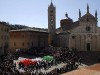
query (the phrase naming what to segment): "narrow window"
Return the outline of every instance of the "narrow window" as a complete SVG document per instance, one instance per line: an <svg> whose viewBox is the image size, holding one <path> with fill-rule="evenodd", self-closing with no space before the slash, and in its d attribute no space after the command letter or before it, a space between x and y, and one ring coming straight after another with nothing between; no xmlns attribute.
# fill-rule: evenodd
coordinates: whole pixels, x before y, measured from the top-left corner
<svg viewBox="0 0 100 75"><path fill-rule="evenodd" d="M24 38L24 35L22 35L22 38Z"/></svg>
<svg viewBox="0 0 100 75"><path fill-rule="evenodd" d="M87 19L87 23L89 21L88 17Z"/></svg>
<svg viewBox="0 0 100 75"><path fill-rule="evenodd" d="M75 36L72 36L72 39L75 39Z"/></svg>
<svg viewBox="0 0 100 75"><path fill-rule="evenodd" d="M49 11L52 13L53 13L53 10Z"/></svg>
<svg viewBox="0 0 100 75"><path fill-rule="evenodd" d="M14 41L14 46L16 46L16 43Z"/></svg>
<svg viewBox="0 0 100 75"><path fill-rule="evenodd" d="M90 31L92 29L89 27L90 26L86 27L86 31Z"/></svg>
<svg viewBox="0 0 100 75"><path fill-rule="evenodd" d="M33 46L33 41L32 43L32 48Z"/></svg>
<svg viewBox="0 0 100 75"><path fill-rule="evenodd" d="M3 28L1 28L1 32L3 32Z"/></svg>
<svg viewBox="0 0 100 75"><path fill-rule="evenodd" d="M24 46L24 42L23 41L22 46Z"/></svg>

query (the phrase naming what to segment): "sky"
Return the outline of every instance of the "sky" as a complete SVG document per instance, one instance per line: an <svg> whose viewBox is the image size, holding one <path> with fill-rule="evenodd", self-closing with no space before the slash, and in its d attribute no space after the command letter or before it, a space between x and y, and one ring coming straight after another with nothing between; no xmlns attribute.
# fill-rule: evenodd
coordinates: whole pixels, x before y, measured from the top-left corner
<svg viewBox="0 0 100 75"><path fill-rule="evenodd" d="M46 28L48 28L48 6L50 5L51 1L51 0L0 0L0 21L10 22L8 23L13 24L18 24L25 25L31 27ZM100 4L100 0L52 0L53 4L56 6L56 28L60 27L60 20L65 18L65 13L67 12L69 17L72 19L74 20L72 21L77 21L79 17L79 10L80 8L81 12L83 16L86 12L87 10L87 2L89 5L90 9L90 13L94 15L95 15L95 11L97 10L98 14L98 26L100 26L100 10L99 6Z"/></svg>

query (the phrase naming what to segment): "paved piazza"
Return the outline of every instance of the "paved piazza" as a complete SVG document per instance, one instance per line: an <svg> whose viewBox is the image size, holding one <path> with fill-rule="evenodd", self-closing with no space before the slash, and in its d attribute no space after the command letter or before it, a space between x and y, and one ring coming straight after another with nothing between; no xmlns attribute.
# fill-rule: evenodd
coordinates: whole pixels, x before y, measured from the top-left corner
<svg viewBox="0 0 100 75"><path fill-rule="evenodd" d="M100 75L100 64L97 64L83 68L81 68L77 70L76 70L66 73L60 75Z"/></svg>

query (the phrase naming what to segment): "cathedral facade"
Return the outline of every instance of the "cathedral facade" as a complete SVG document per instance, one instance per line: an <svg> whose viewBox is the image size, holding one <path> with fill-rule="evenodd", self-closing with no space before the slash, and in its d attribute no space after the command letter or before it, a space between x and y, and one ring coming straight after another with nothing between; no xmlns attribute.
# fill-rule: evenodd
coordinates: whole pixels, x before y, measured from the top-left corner
<svg viewBox="0 0 100 75"><path fill-rule="evenodd" d="M72 19L68 17L68 14L64 15L66 16L66 19L62 19L60 22L60 26L57 30L55 27L56 27L56 11L55 7L52 3L52 1L50 5L48 8L49 12L48 10L48 15L51 15L49 16L48 17L48 24L49 40L49 44L53 45L57 44L55 45L59 47L64 47L75 48L80 51L100 51L100 27L98 27L97 23L98 25L97 11L95 11L95 15L92 15L89 10L89 5L87 5L87 11L85 15L81 16L81 12L79 8L79 17L78 21L74 22L73 21ZM52 19L53 16L53 21Z"/></svg>

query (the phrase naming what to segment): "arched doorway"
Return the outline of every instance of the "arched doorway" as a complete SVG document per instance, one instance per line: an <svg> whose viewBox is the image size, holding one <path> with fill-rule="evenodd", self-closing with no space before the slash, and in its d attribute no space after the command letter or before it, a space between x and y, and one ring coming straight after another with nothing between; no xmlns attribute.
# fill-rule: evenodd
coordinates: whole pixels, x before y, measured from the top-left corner
<svg viewBox="0 0 100 75"><path fill-rule="evenodd" d="M87 43L87 51L90 51L90 43Z"/></svg>

